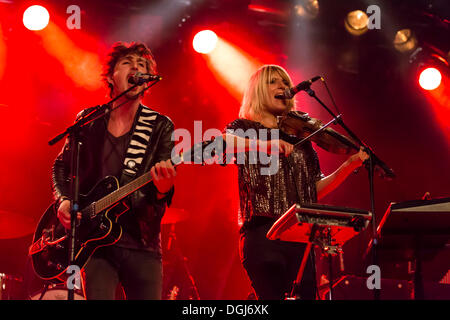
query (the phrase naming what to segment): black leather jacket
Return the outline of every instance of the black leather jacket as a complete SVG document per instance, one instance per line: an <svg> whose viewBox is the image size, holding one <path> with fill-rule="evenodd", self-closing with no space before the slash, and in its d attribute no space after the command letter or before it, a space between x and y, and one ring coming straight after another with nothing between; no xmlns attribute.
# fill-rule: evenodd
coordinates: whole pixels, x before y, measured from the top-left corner
<svg viewBox="0 0 450 320"><path fill-rule="evenodd" d="M129 203L134 214L138 220L140 232L140 239L143 246L161 253L160 234L160 223L166 207L170 205L174 191L174 187L163 199L157 200L156 195L156 186L151 182L129 196ZM87 194L102 177L99 176L102 145L105 137L107 120L102 118L88 124L80 133L82 144L80 151L80 164L79 185L81 194ZM174 128L172 121L166 116L158 114L153 129L152 135L140 168L134 178L123 174L119 181L122 186L148 171L159 161L170 159L174 143L171 138ZM54 195L56 200L62 197L70 197L70 144L67 140L65 146L54 162L52 173L52 182ZM92 108L81 111L77 118L91 112Z"/></svg>

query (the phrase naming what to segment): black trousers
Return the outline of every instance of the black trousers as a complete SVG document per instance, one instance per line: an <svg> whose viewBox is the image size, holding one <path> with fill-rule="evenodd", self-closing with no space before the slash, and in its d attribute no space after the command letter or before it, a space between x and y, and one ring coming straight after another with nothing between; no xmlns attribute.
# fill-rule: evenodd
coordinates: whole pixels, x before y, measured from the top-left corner
<svg viewBox="0 0 450 320"><path fill-rule="evenodd" d="M285 294L291 292L293 283L296 278L306 246L307 244L266 239L266 235L273 223L267 223L262 225L256 226L249 228L242 232L240 242L240 253L241 261L248 275L254 290L258 298L264 300L281 300L285 298ZM314 300L316 297L316 279L313 249L311 250L298 291L301 299L306 300Z"/></svg>
<svg viewBox="0 0 450 320"><path fill-rule="evenodd" d="M114 300L116 297L116 291L119 281L123 288L127 300L160 300L162 288L162 261L151 252L118 247L113 245L97 249L86 266L85 271L85 292L87 300Z"/></svg>

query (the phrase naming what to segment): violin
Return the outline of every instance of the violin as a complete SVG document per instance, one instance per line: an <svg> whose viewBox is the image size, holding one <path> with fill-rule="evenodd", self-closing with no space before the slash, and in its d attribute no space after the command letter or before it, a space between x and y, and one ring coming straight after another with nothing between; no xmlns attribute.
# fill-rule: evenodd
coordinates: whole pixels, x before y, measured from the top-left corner
<svg viewBox="0 0 450 320"><path fill-rule="evenodd" d="M323 127L323 123L319 120L311 117L306 113L298 111L292 111L287 114L277 118L278 126L280 130L280 137L290 143L294 145L300 141L299 139L304 139ZM351 139L328 127L311 137L310 140L315 142L320 147L332 153L347 155L359 151L358 145ZM396 176L392 169L390 168L374 154L372 152L372 157L375 170L385 179L392 179Z"/></svg>
<svg viewBox="0 0 450 320"><path fill-rule="evenodd" d="M299 140L307 137L324 126L321 120L310 117L307 113L296 111L291 111L285 115L278 117L278 128L287 135L297 137ZM346 155L360 150L354 141L347 137L328 127L325 128L325 129L311 137L311 141L313 141L320 147L330 152L338 154L342 154Z"/></svg>

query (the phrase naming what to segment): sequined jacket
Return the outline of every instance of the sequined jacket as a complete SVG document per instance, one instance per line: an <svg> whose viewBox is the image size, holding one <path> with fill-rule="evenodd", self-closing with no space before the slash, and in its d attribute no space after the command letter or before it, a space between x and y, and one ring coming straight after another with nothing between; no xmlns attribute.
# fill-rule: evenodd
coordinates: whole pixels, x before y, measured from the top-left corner
<svg viewBox="0 0 450 320"><path fill-rule="evenodd" d="M312 203L317 201L316 182L323 178L319 163L318 156L309 141L300 146L294 148L293 152L287 157L280 155L276 172L270 175L262 174L261 168L268 168L269 164L265 165L258 161L252 165L250 153L245 152L245 163L237 163L238 169L238 179L240 203L239 208L239 222L244 228L255 217L265 217L277 219L295 203ZM245 138L249 138L244 133L251 129L257 132L257 138L263 140L270 140L274 133L274 129L270 129L257 122L244 119L237 119L226 126L226 132Z"/></svg>

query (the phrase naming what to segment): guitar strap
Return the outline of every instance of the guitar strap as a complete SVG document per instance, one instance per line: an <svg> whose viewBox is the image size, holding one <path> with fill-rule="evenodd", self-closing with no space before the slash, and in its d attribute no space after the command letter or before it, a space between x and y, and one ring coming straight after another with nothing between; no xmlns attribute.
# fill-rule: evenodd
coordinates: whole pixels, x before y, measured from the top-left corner
<svg viewBox="0 0 450 320"><path fill-rule="evenodd" d="M145 106L140 105L138 112L138 116L134 123L133 130L129 144L126 152L124 158L122 173L122 178L125 175L129 177L135 177L143 160L147 148L149 144L155 122L158 115L158 112L152 110Z"/></svg>

